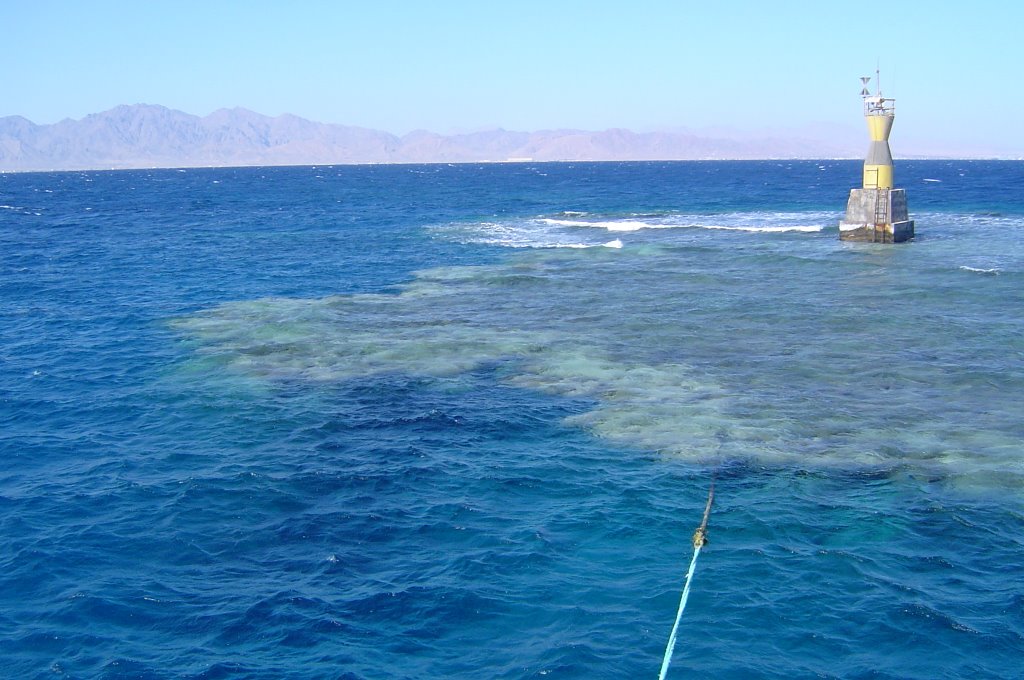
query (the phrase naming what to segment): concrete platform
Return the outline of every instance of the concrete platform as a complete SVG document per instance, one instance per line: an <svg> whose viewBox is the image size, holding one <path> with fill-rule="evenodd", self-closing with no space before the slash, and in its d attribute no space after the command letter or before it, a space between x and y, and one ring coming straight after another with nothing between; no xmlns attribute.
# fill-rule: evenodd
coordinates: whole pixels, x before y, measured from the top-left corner
<svg viewBox="0 0 1024 680"><path fill-rule="evenodd" d="M840 240L882 243L898 243L908 241L914 237L914 222L909 219L906 198L904 189L851 189L845 218L840 224Z"/></svg>

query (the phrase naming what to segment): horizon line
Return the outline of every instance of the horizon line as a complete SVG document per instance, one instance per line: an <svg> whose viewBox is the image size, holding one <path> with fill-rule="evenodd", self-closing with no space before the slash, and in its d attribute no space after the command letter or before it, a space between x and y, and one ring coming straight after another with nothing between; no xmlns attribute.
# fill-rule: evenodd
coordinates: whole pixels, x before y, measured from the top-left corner
<svg viewBox="0 0 1024 680"><path fill-rule="evenodd" d="M812 163L829 162L863 162L863 158L855 157L818 158L798 157L766 157L762 158L711 158L689 159L563 159L555 160L525 159L458 161L406 161L342 162L288 164L196 165L167 165L119 167L94 167L35 169L0 169L0 175L8 174L98 172L146 171L151 170L201 170L234 169L299 168L386 166L411 166L434 165L456 166L461 165L515 165L563 163L567 164L592 163L736 163L747 162L754 163L787 161ZM955 156L894 157L894 160L935 162L956 161L1023 162L1024 157Z"/></svg>

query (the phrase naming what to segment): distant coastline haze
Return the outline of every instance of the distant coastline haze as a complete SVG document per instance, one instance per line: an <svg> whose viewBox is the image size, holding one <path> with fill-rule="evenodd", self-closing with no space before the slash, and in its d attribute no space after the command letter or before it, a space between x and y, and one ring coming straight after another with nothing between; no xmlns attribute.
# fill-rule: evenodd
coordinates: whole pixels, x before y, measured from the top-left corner
<svg viewBox="0 0 1024 680"><path fill-rule="evenodd" d="M624 129L516 131L497 129L447 135L421 130L399 136L380 130L311 121L288 114L271 117L240 108L222 109L202 118L158 105L121 106L77 120L67 120L48 125L37 125L22 117L0 118L0 170L14 171L206 166L290 165L389 163L540 161L669 160L853 157L860 147L854 130L845 131L845 138L790 136L767 131L759 135L743 135L722 131L700 134L682 130L640 133Z"/></svg>
<svg viewBox="0 0 1024 680"><path fill-rule="evenodd" d="M17 171L340 164L466 162L781 159L858 158L864 146L857 127L824 126L809 128L804 134L785 130L746 132L724 129L638 132L624 129L514 131L495 129L447 135L421 130L398 136L385 131L312 121L288 114L271 117L241 108L223 109L202 117L156 105L124 105L79 119L40 126L19 115L0 118L0 171ZM942 153L923 153L920 157L940 157Z"/></svg>

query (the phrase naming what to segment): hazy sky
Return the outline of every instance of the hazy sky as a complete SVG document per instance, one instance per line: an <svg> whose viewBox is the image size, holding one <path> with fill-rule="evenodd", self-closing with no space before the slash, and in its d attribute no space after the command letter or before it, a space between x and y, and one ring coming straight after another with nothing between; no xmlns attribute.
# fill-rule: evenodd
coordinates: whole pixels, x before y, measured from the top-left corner
<svg viewBox="0 0 1024 680"><path fill-rule="evenodd" d="M605 2L452 0L333 2L102 1L4 0L0 10L5 36L0 43L0 116L18 114L40 124L80 117L121 104L153 103L200 115L237 105L270 115L288 112L319 121L371 127L401 134L418 128L447 132L499 127L516 130L623 127L638 130L723 126L745 130L830 124L862 128L858 76L872 74L880 62L883 94L897 97L897 120L892 139L894 152L953 149L1024 154L1024 90L1020 71L1024 63L1024 4L1002 0L892 2L869 14L864 2L626 1Z"/></svg>

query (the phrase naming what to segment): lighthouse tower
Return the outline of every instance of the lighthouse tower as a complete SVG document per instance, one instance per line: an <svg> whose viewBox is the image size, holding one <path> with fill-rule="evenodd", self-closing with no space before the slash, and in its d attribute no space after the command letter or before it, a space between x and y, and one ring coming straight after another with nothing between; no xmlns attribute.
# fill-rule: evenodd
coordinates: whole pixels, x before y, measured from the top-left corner
<svg viewBox="0 0 1024 680"><path fill-rule="evenodd" d="M863 168L863 188L851 190L845 218L840 224L840 240L885 243L896 243L910 240L914 235L914 222L908 218L907 204L904 190L894 188L892 159L888 139L894 120L894 99L881 96L878 74L876 70L876 92L872 95L867 87L871 77L862 77L862 96L865 116L871 141Z"/></svg>

